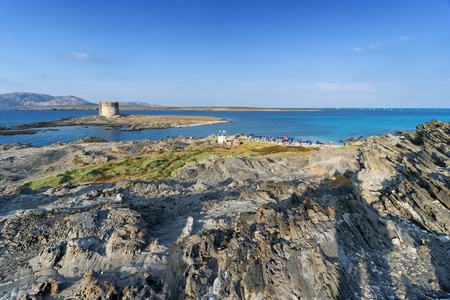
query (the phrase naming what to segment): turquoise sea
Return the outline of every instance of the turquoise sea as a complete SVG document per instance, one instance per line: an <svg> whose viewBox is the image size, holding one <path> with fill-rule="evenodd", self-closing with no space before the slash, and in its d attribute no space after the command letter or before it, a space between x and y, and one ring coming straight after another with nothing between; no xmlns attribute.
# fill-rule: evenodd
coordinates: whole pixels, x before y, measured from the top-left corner
<svg viewBox="0 0 450 300"><path fill-rule="evenodd" d="M174 115L209 116L229 119L231 123L182 128L160 129L130 132L122 131L118 128L112 129L95 126L58 127L59 131L43 131L30 135L0 136L0 144L21 142L22 143L30 143L36 146L48 145L59 141L71 142L81 137L93 136L115 141L125 140L129 141L146 139L155 140L182 135L198 137L217 134L219 130L226 130L228 134L239 133L261 135L271 137L287 136L295 139L318 140L328 142L332 141L337 145L342 140L355 136L381 135L385 133L393 133L397 130L414 131L416 126L434 119L450 123L450 109L332 109L321 111L269 112L179 111L124 111L123 114ZM45 121L57 120L69 117L79 117L97 114L97 111L18 111L0 110L0 127Z"/></svg>

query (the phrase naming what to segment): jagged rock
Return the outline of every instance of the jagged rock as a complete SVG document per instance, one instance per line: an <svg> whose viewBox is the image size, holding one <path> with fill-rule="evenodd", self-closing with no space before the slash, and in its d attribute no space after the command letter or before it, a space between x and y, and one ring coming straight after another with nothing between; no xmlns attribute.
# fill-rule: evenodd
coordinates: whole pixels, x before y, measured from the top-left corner
<svg viewBox="0 0 450 300"><path fill-rule="evenodd" d="M71 143L74 144L91 143L104 143L108 142L108 141L102 138L96 137L88 137L84 138L80 138L76 140L73 142Z"/></svg>
<svg viewBox="0 0 450 300"><path fill-rule="evenodd" d="M385 135L380 138L374 136L367 139L361 151L361 160L364 166L355 179L355 187L362 199L377 206L377 208L389 214L399 215L415 221L425 228L440 234L450 235L450 226L448 222L450 218L450 184L448 166L450 157L445 150L450 142L450 124L433 121L419 126L416 134L405 134L396 136Z"/></svg>
<svg viewBox="0 0 450 300"><path fill-rule="evenodd" d="M263 205L256 213L242 214L236 219L236 223L225 230L205 230L185 243L178 245L170 257L169 266L185 268L180 271L187 275L177 278L165 278L165 282L176 281L176 285L185 287L177 297L198 299L205 297L211 297L233 299L258 299L262 297L287 299L294 298L336 298L338 294L338 266L335 262L339 253L334 242L333 220L314 209L315 205L308 202L310 209L299 207L289 211L274 204ZM322 220L321 234L316 230L311 232L312 237L305 234L309 228L302 221L316 217ZM170 276L174 272L168 272L165 276ZM180 258L182 262L174 262Z"/></svg>
<svg viewBox="0 0 450 300"><path fill-rule="evenodd" d="M20 300L42 299L42 296L56 295L58 293L59 285L56 279L50 279L49 281L45 281L41 283L32 285L32 289L25 295L20 298Z"/></svg>
<svg viewBox="0 0 450 300"><path fill-rule="evenodd" d="M106 157L102 151L96 152L84 152L84 150L80 156L79 154L79 159L81 159L84 164L92 164L108 162L110 159L107 155Z"/></svg>
<svg viewBox="0 0 450 300"><path fill-rule="evenodd" d="M106 282L101 282L96 278L94 273L86 273L83 281L76 295L78 299L94 299L109 300L116 299L118 294L114 283Z"/></svg>
<svg viewBox="0 0 450 300"><path fill-rule="evenodd" d="M21 193L25 193L24 194L31 191L31 189L27 187L23 187L15 185L9 185L4 188L2 192L4 196L5 195L16 195Z"/></svg>
<svg viewBox="0 0 450 300"><path fill-rule="evenodd" d="M352 137L346 140L349 142L355 142L360 140L360 137L356 136Z"/></svg>
<svg viewBox="0 0 450 300"><path fill-rule="evenodd" d="M31 143L10 143L8 144L0 144L0 150L15 150L27 148L33 147Z"/></svg>

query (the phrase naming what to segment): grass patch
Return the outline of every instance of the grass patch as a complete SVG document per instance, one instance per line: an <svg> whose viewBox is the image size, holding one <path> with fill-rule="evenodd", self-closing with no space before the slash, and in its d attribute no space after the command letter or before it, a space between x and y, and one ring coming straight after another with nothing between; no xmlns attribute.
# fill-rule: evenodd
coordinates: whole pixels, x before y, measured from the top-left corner
<svg viewBox="0 0 450 300"><path fill-rule="evenodd" d="M351 145L349 146L342 146L337 148L340 149L354 149L352 150L360 151L361 146L355 145Z"/></svg>
<svg viewBox="0 0 450 300"><path fill-rule="evenodd" d="M270 143L260 142L248 142L237 148L241 148L246 149L251 152L258 153L258 155L274 157L280 157L294 155L309 155L313 151L319 150L319 148L308 147L292 146L287 146L274 144Z"/></svg>
<svg viewBox="0 0 450 300"><path fill-rule="evenodd" d="M251 157L249 156L282 157L296 155L307 155L318 148L310 148L291 146L282 146L268 143L254 142L248 142L236 148L224 148L200 146L183 150L164 151L149 153L148 154L119 161L110 162L99 165L93 165L67 171L23 184L33 189L37 189L44 186L55 186L70 182L71 183L80 183L84 182L93 183L110 182L128 179L148 181L158 181L174 175L188 162L195 161L201 161L208 158L213 155L222 156L229 155Z"/></svg>

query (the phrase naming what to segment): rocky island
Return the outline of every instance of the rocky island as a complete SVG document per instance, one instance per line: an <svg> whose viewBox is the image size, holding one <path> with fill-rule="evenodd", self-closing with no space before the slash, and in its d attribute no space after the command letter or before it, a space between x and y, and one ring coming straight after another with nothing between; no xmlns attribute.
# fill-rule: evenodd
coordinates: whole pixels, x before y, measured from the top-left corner
<svg viewBox="0 0 450 300"><path fill-rule="evenodd" d="M32 123L22 125L6 127L0 127L0 135L34 134L42 128L70 126L86 126L90 125L110 127L122 127L124 131L136 131L148 129L160 129L176 127L185 127L212 124L225 123L230 122L220 118L201 116L172 116L158 115L154 116L148 115L128 115L120 114L117 102L99 102L99 115L95 115L84 117L79 117L67 118L55 121Z"/></svg>
<svg viewBox="0 0 450 300"><path fill-rule="evenodd" d="M433 121L418 126L417 131L368 137L360 147L326 147L322 149L284 146L251 142L229 149L208 146L216 137L189 140L169 139L162 141L109 142L96 138L81 139L69 144L61 143L43 147L34 147L28 144L7 144L0 147L0 299L443 299L450 298L450 123Z"/></svg>
<svg viewBox="0 0 450 300"><path fill-rule="evenodd" d="M68 126L87 126L89 125L111 127L122 127L122 130L131 131L150 129L160 129L176 127L185 127L230 122L222 118L195 116L166 116L160 115L156 116L142 115L119 115L111 118L95 115L92 116L68 118L55 121L42 122L6 127L0 127L0 135L33 134L40 130L37 128L44 128Z"/></svg>

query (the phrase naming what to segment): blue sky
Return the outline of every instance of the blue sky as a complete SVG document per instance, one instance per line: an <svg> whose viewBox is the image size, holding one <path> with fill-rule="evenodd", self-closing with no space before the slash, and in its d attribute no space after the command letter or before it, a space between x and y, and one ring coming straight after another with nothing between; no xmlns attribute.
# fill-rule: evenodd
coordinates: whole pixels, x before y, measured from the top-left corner
<svg viewBox="0 0 450 300"><path fill-rule="evenodd" d="M92 102L103 101L137 101L172 106L326 107L450 107L450 0L356 0L352 1L298 0L149 0L145 1L23 0L0 0L0 94L19 91L60 95L74 95Z"/></svg>

